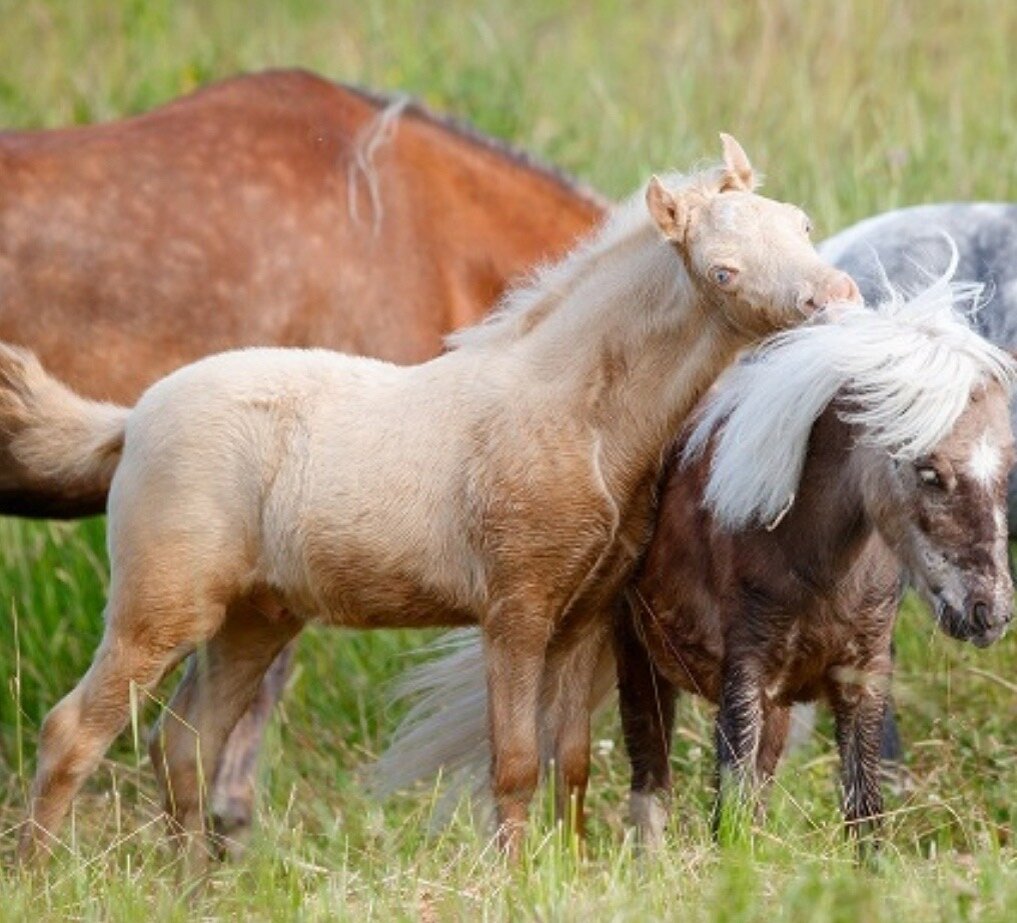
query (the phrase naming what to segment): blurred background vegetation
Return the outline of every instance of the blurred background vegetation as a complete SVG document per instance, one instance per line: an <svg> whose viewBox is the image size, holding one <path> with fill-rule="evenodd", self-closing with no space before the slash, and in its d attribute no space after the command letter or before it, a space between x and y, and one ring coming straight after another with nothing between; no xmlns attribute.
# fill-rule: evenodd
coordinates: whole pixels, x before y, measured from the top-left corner
<svg viewBox="0 0 1017 923"><path fill-rule="evenodd" d="M769 177L766 191L807 207L821 237L888 207L928 201L1013 198L1017 174L1017 92L1010 64L1017 38L1017 4L1003 0L768 0L727 3L633 0L473 2L278 0L0 0L0 127L53 128L134 114L236 72L299 65L340 81L407 93L556 163L613 198L626 193L650 172L715 157L720 129L734 133ZM210 889L186 899L158 842L151 776L130 740L124 741L79 801L72 838L80 850L42 884L0 871L7 906L0 915L102 918L216 916L462 919L472 917L754 919L1008 918L1017 902L1017 856L1013 844L1017 774L1017 658L1013 638L980 653L940 638L927 614L909 603L900 633L898 693L909 754L907 782L894 793L885 869L875 878L854 871L839 833L834 754L828 730L783 772L772 820L748 847L717 853L705 823L712 755L710 709L685 701L674 759L679 786L672 851L659 862L636 864L623 840L626 773L613 715L599 724L593 783L591 858L584 864L539 834L523 878L503 869L463 823L435 841L424 839L430 798L409 796L384 810L366 800L355 774L393 726L383 689L420 635L307 631L288 695L267 745L259 832L247 862L218 872ZM107 570L101 519L77 525L0 523L0 862L9 867L40 719L84 670L98 637Z"/></svg>

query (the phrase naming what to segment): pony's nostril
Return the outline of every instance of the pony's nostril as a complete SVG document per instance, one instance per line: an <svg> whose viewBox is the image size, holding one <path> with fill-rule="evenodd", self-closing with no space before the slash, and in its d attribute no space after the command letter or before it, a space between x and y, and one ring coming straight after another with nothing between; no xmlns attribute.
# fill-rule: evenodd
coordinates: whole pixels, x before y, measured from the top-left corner
<svg viewBox="0 0 1017 923"><path fill-rule="evenodd" d="M976 630L983 632L990 628L989 608L983 601L977 601L972 608L972 621Z"/></svg>
<svg viewBox="0 0 1017 923"><path fill-rule="evenodd" d="M812 313L822 308L826 308L833 304L844 302L861 302L861 296L857 285L851 276L842 272L838 272L825 281L813 295L803 302L804 308Z"/></svg>

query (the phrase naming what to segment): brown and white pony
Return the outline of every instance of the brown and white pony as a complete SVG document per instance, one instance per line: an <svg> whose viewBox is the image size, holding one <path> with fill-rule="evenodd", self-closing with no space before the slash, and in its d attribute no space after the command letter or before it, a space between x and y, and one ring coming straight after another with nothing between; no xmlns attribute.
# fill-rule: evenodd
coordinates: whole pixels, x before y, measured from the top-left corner
<svg viewBox="0 0 1017 923"><path fill-rule="evenodd" d="M271 661L308 620L358 627L480 623L485 639L493 749L493 787L504 846L515 853L539 770L537 710L541 680L562 668L555 646L566 651L571 684L561 697L556 751L564 791L581 799L588 773L588 687L609 625L604 615L647 539L663 450L701 394L743 346L797 323L823 304L859 297L851 278L818 260L801 210L753 194L753 169L738 144L725 136L723 165L647 187L572 255L511 295L495 317L452 338L453 351L421 365L405 367L324 351L254 349L213 356L173 373L148 390L133 410L85 402L46 375L30 354L5 349L1 414L13 457L58 481L64 473L115 469L109 504L110 587L105 634L90 671L44 722L23 856L49 847L76 792L128 718L132 687L150 688L175 663L201 645L151 742L172 832L196 845L205 827L200 779L211 777L223 742L249 703Z"/></svg>
<svg viewBox="0 0 1017 923"><path fill-rule="evenodd" d="M876 822L882 811L878 758L883 711L889 690L891 633L905 574L921 590L945 633L983 646L999 637L1011 619L1012 589L1007 563L1006 476L1014 453L1006 400L1014 367L1010 357L981 338L952 310L956 293L943 281L912 301L886 304L876 311L842 308L835 322L787 332L726 376L706 405L682 462L674 451L662 483L656 530L617 619L617 662L625 736L633 766L632 814L644 842L656 845L661 839L671 785L669 754L676 691L681 688L720 703L716 734L721 777L740 791L754 791L771 776L783 750L792 703L826 697L834 706L842 761L845 815L853 830ZM380 765L378 785L385 792L436 772L476 767L486 748L479 643L475 640L412 674L405 689L419 700ZM605 655L594 678L591 709L604 699L614 684L614 665ZM556 689L549 683L544 712L556 709ZM698 457L709 439L713 449Z"/></svg>
<svg viewBox="0 0 1017 923"><path fill-rule="evenodd" d="M385 98L297 71L272 71L223 81L146 114L113 123L65 130L0 133L0 339L32 349L50 372L87 397L131 403L156 379L211 352L249 345L319 346L401 362L420 362L440 352L443 335L483 317L508 285L540 263L560 258L601 218L607 203L587 189L519 152L404 98ZM285 680L292 649L286 648L223 753L212 798L217 826L235 843L252 818L254 764L264 725ZM105 511L111 469L92 468L54 482L11 458L0 433L0 514L73 517Z"/></svg>
<svg viewBox="0 0 1017 923"><path fill-rule="evenodd" d="M670 784L668 753L676 690L693 692L719 704L716 731L720 799L732 792L751 801L771 778L787 741L791 705L825 698L833 708L841 764L843 808L850 833L875 832L882 817L879 752L892 671L891 635L905 581L916 587L946 634L982 647L1000 638L1011 620L1013 591L1007 559L1006 488L1014 451L1007 403L1014 366L1010 356L982 339L950 307L953 297L943 281L912 301L887 303L871 318L858 311L833 327L784 338L723 381L684 450L691 464L675 461L665 482L657 529L618 623L616 648L623 727L633 768L632 813L644 843L658 843ZM780 406L780 418L767 420L765 406Z"/></svg>

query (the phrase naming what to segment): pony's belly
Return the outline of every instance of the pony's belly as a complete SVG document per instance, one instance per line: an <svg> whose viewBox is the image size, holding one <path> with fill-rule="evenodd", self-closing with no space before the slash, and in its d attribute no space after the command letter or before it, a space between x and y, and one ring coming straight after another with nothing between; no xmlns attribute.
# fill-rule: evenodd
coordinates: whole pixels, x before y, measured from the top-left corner
<svg viewBox="0 0 1017 923"><path fill-rule="evenodd" d="M397 628L458 627L475 624L478 618L473 611L436 590L422 586L416 581L393 574L383 574L378 579L341 581L319 596L316 617L323 622L340 627L365 628Z"/></svg>
<svg viewBox="0 0 1017 923"><path fill-rule="evenodd" d="M703 647L691 647L675 648L667 657L668 668L665 673L669 680L683 691L702 697L715 704L719 702L722 683L722 663Z"/></svg>
<svg viewBox="0 0 1017 923"><path fill-rule="evenodd" d="M308 616L327 624L353 628L394 627L461 626L475 623L478 616L463 592L456 594L457 584L452 573L440 569L425 555L404 558L397 562L389 561L370 544L346 543L341 549L324 542L309 541L305 546L297 567L290 571L295 579L291 585L307 603Z"/></svg>

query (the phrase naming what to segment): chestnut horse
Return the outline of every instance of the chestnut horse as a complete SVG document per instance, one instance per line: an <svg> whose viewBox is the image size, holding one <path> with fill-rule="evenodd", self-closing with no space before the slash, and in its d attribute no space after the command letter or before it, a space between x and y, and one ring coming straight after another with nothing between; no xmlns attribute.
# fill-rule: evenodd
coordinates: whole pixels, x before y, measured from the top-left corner
<svg viewBox="0 0 1017 923"><path fill-rule="evenodd" d="M485 638L493 750L492 777L502 844L516 855L539 768L537 707L542 680L550 676L559 690L555 750L563 790L581 811L589 761L588 687L609 627L604 607L628 575L648 534L663 449L698 397L743 346L793 325L827 303L860 297L852 279L817 258L802 211L755 195L753 169L736 141L724 136L724 164L692 175L651 181L644 194L618 209L589 242L513 294L491 320L455 335L452 352L410 368L321 350L246 350L217 355L181 369L150 388L133 410L85 401L46 374L29 352L4 349L0 413L12 456L52 478L115 468L109 502L110 589L103 640L87 675L52 711L42 726L30 811L20 842L23 857L49 847L74 796L128 718L133 687L148 688L182 657L202 645L151 739L171 832L201 861L205 826L201 779L211 777L226 737L246 709L271 661L309 619L355 627L479 623Z"/></svg>
<svg viewBox="0 0 1017 923"><path fill-rule="evenodd" d="M30 347L53 372L87 396L131 403L153 380L210 352L246 345L322 346L402 362L418 362L439 353L443 335L484 315L511 279L564 254L601 216L606 203L580 185L511 148L403 99L387 99L297 71L277 71L230 79L143 115L110 124L54 131L0 133L0 339ZM252 776L263 727L284 683L290 652L287 648L225 750L212 801L219 828L236 836L249 825L253 802ZM51 481L14 463L0 438L0 514L71 517L105 511L108 477Z"/></svg>
<svg viewBox="0 0 1017 923"><path fill-rule="evenodd" d="M512 279L543 260L559 258L602 216L605 201L529 158L406 101L385 99L298 71L279 71L231 79L137 117L109 124L62 130L0 133L0 340L25 345L72 387L91 398L130 403L164 374L210 353L248 345L322 346L398 362L419 362L438 354L445 333L481 318ZM52 484L5 461L0 468L0 514L78 516L105 510L106 481Z"/></svg>
<svg viewBox="0 0 1017 923"><path fill-rule="evenodd" d="M946 633L982 646L999 638L1011 619L1012 591L1006 552L1006 475L1014 452L1006 399L1015 368L1009 356L981 338L952 309L956 293L942 281L917 299L877 310L842 309L836 321L787 333L723 379L692 436L690 456L722 425L713 454L682 466L673 451L663 482L655 532L626 596L630 607L618 616L618 671L624 730L633 766L632 813L644 843L660 842L670 790L669 749L677 688L720 702L716 736L722 777L737 791L754 791L770 777L783 750L791 703L827 696L834 704L842 763L845 815L853 832L877 823L881 812L878 749L891 668L890 641L905 568ZM418 701L379 766L377 785L384 792L443 770L478 776L487 746L479 639L475 635L451 654L418 668L404 687ZM615 664L605 655L592 682L591 709L614 687ZM541 708L549 714L558 708L553 684Z"/></svg>

